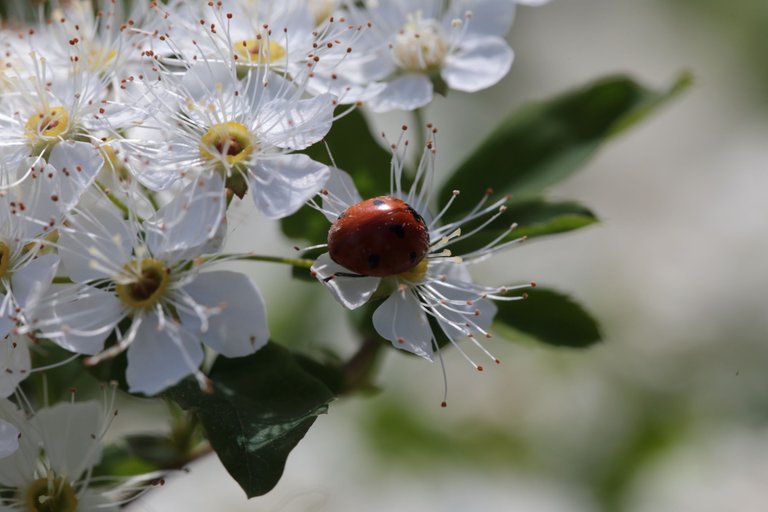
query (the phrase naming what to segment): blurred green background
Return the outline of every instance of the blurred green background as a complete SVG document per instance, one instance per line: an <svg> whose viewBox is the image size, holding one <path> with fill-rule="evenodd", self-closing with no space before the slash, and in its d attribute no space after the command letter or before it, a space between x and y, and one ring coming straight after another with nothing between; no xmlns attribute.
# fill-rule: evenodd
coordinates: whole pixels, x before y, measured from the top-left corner
<svg viewBox="0 0 768 512"><path fill-rule="evenodd" d="M430 106L426 117L440 126L439 165L449 170L507 114L526 101L542 99L609 73L624 72L653 87L666 86L681 68L693 72L695 85L679 99L608 145L581 173L555 189L553 199L576 199L592 208L604 222L583 231L531 243L502 255L473 273L477 281L490 283L534 280L572 293L601 320L605 342L586 351L554 350L519 340L510 343L495 337L489 347L504 363L478 375L454 352L446 352L450 407L441 410L442 386L440 367L390 351L377 378L378 394L335 402L290 457L283 480L268 496L248 501L212 456L131 507L135 510L369 511L662 512L763 512L768 509L768 323L766 303L768 248L768 3L762 0L556 0L540 8L520 8L509 40L517 55L510 75L493 89L472 96L454 92ZM356 348L342 311L316 286L289 280L288 270L247 264L266 296L274 337L313 351L308 333L327 332L327 344L345 356ZM233 246L253 248L253 240L263 241L263 253L288 254L293 243L280 237L277 226L254 219L248 206L235 211ZM302 324L294 320L302 301L323 301L323 308ZM378 127L392 132L409 119L397 113L372 119Z"/></svg>

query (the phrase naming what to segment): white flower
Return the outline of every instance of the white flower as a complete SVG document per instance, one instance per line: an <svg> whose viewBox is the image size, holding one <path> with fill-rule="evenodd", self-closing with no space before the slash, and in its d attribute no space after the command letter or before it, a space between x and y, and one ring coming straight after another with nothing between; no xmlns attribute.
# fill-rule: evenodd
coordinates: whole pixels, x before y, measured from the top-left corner
<svg viewBox="0 0 768 512"><path fill-rule="evenodd" d="M144 0L131 1L131 13L126 16L126 10L123 0L73 0L65 2L56 2L47 19L38 21L25 37L29 49L44 59L58 75L65 77L74 69L101 76L113 86L111 92L118 95L120 89L118 85L119 78L125 78L138 71L143 41L148 39L149 32L135 28L146 23L150 4Z"/></svg>
<svg viewBox="0 0 768 512"><path fill-rule="evenodd" d="M248 73L243 80L238 80L235 70L223 64L201 63L189 69L180 83L165 82L164 97L158 103L162 108L155 119L159 141L138 141L133 151L142 155L147 165L138 170L138 177L147 187L162 190L179 179L217 174L223 177L227 186L241 196L249 190L258 209L270 219L282 218L293 213L319 192L329 175L329 169L305 155L293 153L317 142L329 131L333 118L333 97L327 94L305 99L302 90L277 75L256 70Z"/></svg>
<svg viewBox="0 0 768 512"><path fill-rule="evenodd" d="M391 0L386 2L366 1L364 9L349 2L354 22L370 21L372 28L370 37L361 38L359 47L339 69L338 74L357 83L380 81L386 84L385 90L366 103L375 112L383 112L395 109L411 110L425 106L432 100L434 90L444 94L448 88L466 92L475 92L496 84L509 71L514 54L503 38L510 28L513 18L514 4L508 0L455 0L447 3L441 0Z"/></svg>
<svg viewBox="0 0 768 512"><path fill-rule="evenodd" d="M102 453L102 440L117 412L112 410L104 411L97 401L62 403L39 410L29 417L8 400L0 400L0 448L14 431L1 427L6 419L15 425L17 443L15 451L0 460L0 510L25 512L29 511L50 510L60 512L90 512L118 510L125 493L136 493L148 488L145 484L121 487L118 479L105 487L103 479L95 479L90 476L94 466L100 462ZM157 475L146 475L145 481Z"/></svg>
<svg viewBox="0 0 768 512"><path fill-rule="evenodd" d="M48 297L29 328L72 352L94 356L87 361L93 364L127 349L126 379L132 392L155 394L190 374L195 375L203 387L208 381L199 370L203 357L201 341L224 356L237 357L250 354L267 343L268 331L263 300L251 281L238 273L229 271L201 272L213 264L198 258L218 250L224 226L220 221L225 203L220 177L214 175L208 180L199 178L188 191L184 191L145 222L123 218L122 212L106 201L69 216L66 228L60 229L59 249L63 267L69 277L78 284L62 287ZM115 332L115 344L104 350L106 338Z"/></svg>
<svg viewBox="0 0 768 512"><path fill-rule="evenodd" d="M349 176L341 171L336 171L327 185L322 210L334 224L329 235L329 252L320 256L312 268L316 276L345 307L354 309L374 299L386 298L374 313L373 323L377 332L395 346L432 361L438 343L428 320L434 319L454 346L462 338L469 337L479 349L494 361L499 362L477 341L476 337L490 337L489 328L496 310L493 300L517 300L525 297L506 295L513 290L530 287L532 283L516 286L483 286L472 283L466 265L481 261L496 252L520 243L524 238L505 241L515 225L493 241L467 254L453 255L449 249L452 244L470 237L504 213L506 198L485 206L488 195L464 218L444 224L439 223L452 201L433 217L427 208L434 171L435 143L430 140L421 158L415 181L407 193L401 189L404 155L393 152L392 177L393 188L390 195L362 201ZM481 223L462 235L461 227L474 221ZM478 369L483 370L460 348L460 352Z"/></svg>
<svg viewBox="0 0 768 512"><path fill-rule="evenodd" d="M16 387L31 371L27 337L17 333L18 328L28 325L36 307L43 300L59 266L59 256L50 250L50 245L56 237L58 226L64 215L78 201L83 188L89 183L73 168L70 176L54 171L50 164L34 164L29 179L14 187L0 191L0 397L6 397L13 393Z"/></svg>

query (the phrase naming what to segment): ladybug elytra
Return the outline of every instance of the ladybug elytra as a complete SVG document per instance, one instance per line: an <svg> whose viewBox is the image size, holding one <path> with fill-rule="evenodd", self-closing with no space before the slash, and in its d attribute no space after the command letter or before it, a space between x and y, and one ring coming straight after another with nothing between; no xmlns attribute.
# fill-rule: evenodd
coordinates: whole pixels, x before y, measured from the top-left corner
<svg viewBox="0 0 768 512"><path fill-rule="evenodd" d="M389 196L381 196L362 201L346 209L331 226L327 240L330 257L337 263L354 272L363 276L386 277L409 271L419 264L428 253L430 245L428 230L424 218L403 200Z"/></svg>

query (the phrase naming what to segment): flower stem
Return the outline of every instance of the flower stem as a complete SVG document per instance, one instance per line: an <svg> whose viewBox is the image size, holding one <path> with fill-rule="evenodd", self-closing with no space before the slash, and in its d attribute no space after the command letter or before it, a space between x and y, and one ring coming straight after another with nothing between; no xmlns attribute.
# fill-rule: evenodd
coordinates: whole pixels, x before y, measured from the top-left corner
<svg viewBox="0 0 768 512"><path fill-rule="evenodd" d="M117 208L121 210L124 219L129 219L131 214L129 207L118 198L104 185L96 180L95 182L97 186ZM138 216L134 216L139 222L143 222L142 218Z"/></svg>
<svg viewBox="0 0 768 512"><path fill-rule="evenodd" d="M421 154L425 145L426 141L425 135L426 125L424 118L424 111L422 108L418 108L412 111L415 134L414 134L416 145L417 154Z"/></svg>
<svg viewBox="0 0 768 512"><path fill-rule="evenodd" d="M371 336L365 338L359 349L342 367L344 378L344 382L343 387L340 391L339 395L350 395L358 391L371 387L371 376L376 366L381 350L384 345L381 339Z"/></svg>

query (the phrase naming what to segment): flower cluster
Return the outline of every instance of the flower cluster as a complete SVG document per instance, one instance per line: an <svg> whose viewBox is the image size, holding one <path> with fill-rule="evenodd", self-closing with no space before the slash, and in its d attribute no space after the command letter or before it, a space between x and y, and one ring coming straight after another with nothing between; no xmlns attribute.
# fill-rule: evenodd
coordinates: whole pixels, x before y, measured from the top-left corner
<svg viewBox="0 0 768 512"><path fill-rule="evenodd" d="M332 222L327 241L328 252L315 260L311 271L341 304L352 310L372 301L383 301L373 315L375 330L395 346L433 360L443 335L456 346L464 337L493 359L476 338L488 336L497 301L515 300L514 287L473 284L466 267L523 240L509 236L512 228L467 254L453 254L452 247L503 215L505 199L494 201L487 196L464 218L447 221L450 204L435 208L432 202L437 132L430 126L416 174L406 173L406 135L392 145L391 188L364 201L348 173L311 158L305 150L325 139L336 120L359 108L377 112L419 109L450 90L473 92L495 85L509 70L514 56L505 40L517 2L513 0L386 0L358 2L333 0L285 1L223 0L204 2L132 0L70 1L53 2L33 26L7 24L0 32L0 324L0 397L18 396L18 385L37 369L30 354L45 339L94 365L121 355L128 363L123 376L129 392L156 395L192 375L204 391L212 387L204 369L207 351L232 359L253 354L269 342L266 307L255 284L244 273L213 267L239 259L260 259L252 254L225 254L229 206L236 199L253 203L256 215L283 220L309 204ZM24 486L27 494L58 500L55 510L69 510L93 499L77 487L99 450L86 446L77 467L60 466L57 451L47 444L47 427L61 411L39 412L31 423L8 402L0 415L0 457L43 449L48 475L21 466L10 481L0 470L0 484ZM85 422L97 417L87 404L69 407L65 421Z"/></svg>

